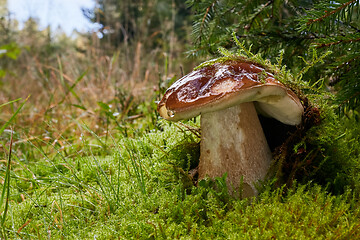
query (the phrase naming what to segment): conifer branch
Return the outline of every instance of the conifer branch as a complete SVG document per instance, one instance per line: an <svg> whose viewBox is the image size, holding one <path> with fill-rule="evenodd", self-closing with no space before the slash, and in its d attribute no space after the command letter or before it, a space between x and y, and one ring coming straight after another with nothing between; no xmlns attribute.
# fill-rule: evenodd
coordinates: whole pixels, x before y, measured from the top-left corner
<svg viewBox="0 0 360 240"><path fill-rule="evenodd" d="M283 1L263 0L259 1L239 0L235 1L193 0L188 0L199 14L195 16L194 32L195 40L194 55L215 55L220 52L221 57L200 65L199 67L219 61L224 61L235 58L242 59L265 66L269 70L277 74L279 79L294 88L304 89L309 92L319 92L314 88L323 88L327 90L336 89L336 101L340 103L347 98L352 101L345 101L343 109L357 109L355 103L360 102L360 89L358 85L359 74L360 38L358 19L360 12L360 0L314 1L310 4L293 0ZM230 32L236 33L237 37L231 36ZM297 73L295 77L291 76L290 72ZM234 52L227 50L236 47ZM335 85L334 88L328 88L329 85ZM333 52L330 57L328 49Z"/></svg>
<svg viewBox="0 0 360 240"><path fill-rule="evenodd" d="M265 4L261 6L260 5L260 9L258 9L256 13L252 15L254 16L251 17L251 20L249 24L245 27L248 31L249 30L253 24L253 23L257 17L261 14L263 10L267 8L269 5L273 3L273 0L268 1L266 4Z"/></svg>
<svg viewBox="0 0 360 240"><path fill-rule="evenodd" d="M359 0L353 0L348 2L347 2L343 4L339 7L334 10L329 12L326 11L324 12L327 12L327 13L320 17L315 19L309 19L307 23L305 24L309 25L313 24L313 23L322 21L326 18L340 11L351 4Z"/></svg>
<svg viewBox="0 0 360 240"><path fill-rule="evenodd" d="M204 24L205 21L207 16L208 16L208 14L210 10L214 5L214 1L211 5L212 6L207 7L207 8L202 20L202 24Z"/></svg>
<svg viewBox="0 0 360 240"><path fill-rule="evenodd" d="M360 38L355 38L357 39L342 39L337 41L325 43L320 44L316 45L316 48L330 47L331 46L340 44L345 43L350 43L359 42L360 40Z"/></svg>

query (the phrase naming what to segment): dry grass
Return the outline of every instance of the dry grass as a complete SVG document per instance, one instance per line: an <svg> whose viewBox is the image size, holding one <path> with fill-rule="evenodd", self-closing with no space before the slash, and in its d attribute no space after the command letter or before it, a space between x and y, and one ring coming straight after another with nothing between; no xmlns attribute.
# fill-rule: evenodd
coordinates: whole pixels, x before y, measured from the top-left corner
<svg viewBox="0 0 360 240"><path fill-rule="evenodd" d="M52 126L59 135L74 124L73 119L84 121L91 126L96 126L100 125L98 113L99 109L97 102L110 103L119 97L119 94L126 94L125 98L134 98L138 101L148 101L158 89L159 82L175 75L180 75L180 66L175 69L166 69L165 63L168 56L161 49L147 50L142 42L136 42L130 46L122 46L111 54L105 54L101 48L84 40L80 45L78 39L77 42L71 42L61 50L50 56L40 56L35 46L31 49L24 49L16 62L3 80L3 88L0 92L0 102L6 102L19 98L25 99L30 96L25 108L18 120L18 126L29 126L28 135L40 135L43 129L38 129L39 123L49 119L53 122ZM9 107L2 110L3 121L12 115L13 109ZM113 111L120 107L112 104ZM84 50L78 52L75 47ZM27 42L29 46L35 44Z"/></svg>
<svg viewBox="0 0 360 240"><path fill-rule="evenodd" d="M108 51L106 47L99 44L98 39L79 38L75 40L63 39L58 39L50 44L44 40L44 33L38 38L19 38L19 45L22 51L17 60L9 64L6 77L2 79L3 83L0 93L0 103L5 103L18 98L25 99L30 96L21 112L14 123L13 129L17 133L14 137L14 145L26 145L47 146L46 154L56 153L58 151L67 151L68 148L81 145L82 135L91 135L90 131L84 131L81 125L85 125L98 136L108 138L109 132L119 132L127 134L127 128L131 128L131 122L138 121L145 117L144 111L155 111L154 103L157 99L160 83L176 75L180 77L182 68L177 62L191 63L179 57L183 51L182 46L174 42L171 55L160 48L148 49L145 42L137 41L132 43L125 44L112 51ZM22 101L1 108L0 124L7 121L12 115ZM14 147L22 154L28 154L28 147ZM178 58L169 68L168 59ZM103 108L99 102L109 106L108 110ZM10 144L8 140L4 139L6 147ZM138 105L146 103L145 109ZM48 52L40 49L52 48ZM116 116L109 118L113 112ZM81 151L75 147L76 152Z"/></svg>

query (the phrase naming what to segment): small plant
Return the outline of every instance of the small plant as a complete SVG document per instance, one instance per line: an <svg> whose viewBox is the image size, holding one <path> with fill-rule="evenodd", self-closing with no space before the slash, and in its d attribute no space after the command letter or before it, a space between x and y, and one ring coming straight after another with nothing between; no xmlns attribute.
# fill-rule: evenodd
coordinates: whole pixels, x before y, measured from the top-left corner
<svg viewBox="0 0 360 240"><path fill-rule="evenodd" d="M10 139L9 148L7 148L7 144L3 142L1 142L2 148L7 151L7 155L8 155L6 164L6 168L3 179L3 186L1 190L0 203L0 221L1 229L0 233L2 238L7 238L7 235L5 231L5 223L9 207L10 195L11 168L12 163L11 158L12 160L13 149L12 151L13 141L13 131L14 130L10 129L11 134ZM12 122L15 119L17 115L21 110L25 103L26 103L27 99L18 107L18 108L8 121L3 124L0 129L0 136L2 135L5 130ZM16 99L18 100L11 101L0 105L0 109L1 108L9 104L12 104L16 102L22 100L20 99Z"/></svg>
<svg viewBox="0 0 360 240"><path fill-rule="evenodd" d="M2 58L7 58L7 62L9 60L16 60L21 51L19 47L15 42L11 42L11 43L4 45L0 46L0 60L1 62L4 61ZM6 69L0 68L0 79L5 76L7 71L6 67L4 68ZM5 61L5 67L6 65L7 65Z"/></svg>

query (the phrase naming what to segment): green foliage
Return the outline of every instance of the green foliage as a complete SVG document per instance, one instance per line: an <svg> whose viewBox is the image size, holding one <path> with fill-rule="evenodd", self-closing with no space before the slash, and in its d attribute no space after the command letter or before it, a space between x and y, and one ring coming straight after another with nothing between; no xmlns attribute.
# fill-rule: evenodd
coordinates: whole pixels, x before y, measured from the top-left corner
<svg viewBox="0 0 360 240"><path fill-rule="evenodd" d="M358 1L341 1L326 3L320 1L314 5L312 10L308 11L306 16L297 18L300 22L299 27L299 31L304 32L311 32L316 35L311 44L320 50L327 49L331 49L333 53L325 66L330 70L327 75L329 76L329 84L337 89L337 101L341 113L346 113L352 110L359 111L360 90L358 86L359 72L360 64L359 66L360 46L359 42L360 36L359 32L360 22L360 6Z"/></svg>
<svg viewBox="0 0 360 240"><path fill-rule="evenodd" d="M12 42L12 43L6 45L2 45L0 48L0 58L5 57L7 57L11 59L16 60L19 54L20 54L20 50L16 43Z"/></svg>
<svg viewBox="0 0 360 240"><path fill-rule="evenodd" d="M0 61L2 64L4 60L5 62L6 63L1 65L3 66L0 68L0 78L4 77L6 74L7 69L6 68L7 66L6 61L12 60L16 60L18 56L20 53L20 49L15 42L12 42L12 43L0 46ZM0 85L1 87L1 82ZM5 69L4 67L5 65Z"/></svg>
<svg viewBox="0 0 360 240"><path fill-rule="evenodd" d="M193 38L195 46L189 53L196 56L201 55L216 54L218 47L231 48L236 44L231 38L231 33L235 32L241 42L252 47L252 51L262 54L263 57L274 61L281 49L284 53L283 62L293 73L303 74L299 71L304 68L311 57L311 48L316 48L318 53L322 55L332 51L331 55L314 65L313 69L305 74L303 79L311 84L315 83L320 79L324 79L327 85L334 86L337 91L337 102L340 112L344 113L353 110L358 111L360 95L358 86L360 46L359 36L359 2L343 0L330 2L326 1L229 1L220 1L206 0L202 1L186 1L194 12Z"/></svg>

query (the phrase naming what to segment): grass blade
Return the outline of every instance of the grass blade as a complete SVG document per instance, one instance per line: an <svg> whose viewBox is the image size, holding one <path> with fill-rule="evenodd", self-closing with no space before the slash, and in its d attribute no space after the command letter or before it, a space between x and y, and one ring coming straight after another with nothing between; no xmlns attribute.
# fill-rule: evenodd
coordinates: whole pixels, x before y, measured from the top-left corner
<svg viewBox="0 0 360 240"><path fill-rule="evenodd" d="M80 98L76 93L74 90L74 89L78 83L82 80L87 73L87 71L86 71L82 73L70 87L65 81L64 83L68 89L65 94L61 101L57 104L59 105L63 103L70 92L71 92L73 96L77 99L79 103L83 103L82 102ZM86 107L81 106L81 107L85 108Z"/></svg>
<svg viewBox="0 0 360 240"><path fill-rule="evenodd" d="M4 183L1 196L0 199L0 209L2 209L3 203L5 198L5 204L3 212L2 210L1 223L1 227L2 231L1 235L5 237L6 238L5 230L4 226L6 217L7 215L9 201L10 191L10 180L11 160L12 151L13 135L13 131L11 131L11 137L10 142L9 153L6 170L5 176Z"/></svg>
<svg viewBox="0 0 360 240"><path fill-rule="evenodd" d="M21 100L23 98L19 98L14 100L13 100L0 105L0 108L7 105Z"/></svg>
<svg viewBox="0 0 360 240"><path fill-rule="evenodd" d="M16 116L20 111L29 98L30 97L29 95L16 111L11 117L0 129L0 136L3 132L15 118ZM19 100L19 99L12 101L7 103L0 106L1 107L5 105Z"/></svg>

